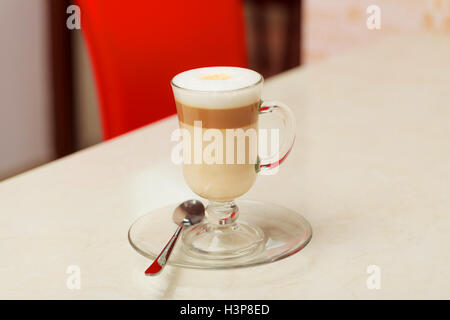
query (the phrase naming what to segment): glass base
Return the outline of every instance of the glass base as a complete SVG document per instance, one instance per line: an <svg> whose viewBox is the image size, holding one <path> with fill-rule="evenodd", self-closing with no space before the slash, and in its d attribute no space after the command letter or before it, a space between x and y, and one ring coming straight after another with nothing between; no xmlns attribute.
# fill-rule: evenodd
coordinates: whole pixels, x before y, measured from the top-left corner
<svg viewBox="0 0 450 320"><path fill-rule="evenodd" d="M236 258L252 254L262 249L265 239L263 231L256 226L248 224L244 222L240 223L236 223L231 226L217 226L211 225L206 222L198 226L194 226L190 228L186 228L183 232L183 249L189 255L202 259L227 259Z"/></svg>
<svg viewBox="0 0 450 320"><path fill-rule="evenodd" d="M308 221L295 211L270 203L245 200L237 201L239 208L239 218L236 222L229 225L221 226L205 222L195 226L183 228L183 235L173 251L168 264L181 267L218 269L244 267L268 263L287 257L303 249L309 242L312 236L312 230ZM177 203L148 213L136 220L129 230L129 240L134 249L144 256L154 260L157 256L176 228L176 226L172 221L172 213Z"/></svg>

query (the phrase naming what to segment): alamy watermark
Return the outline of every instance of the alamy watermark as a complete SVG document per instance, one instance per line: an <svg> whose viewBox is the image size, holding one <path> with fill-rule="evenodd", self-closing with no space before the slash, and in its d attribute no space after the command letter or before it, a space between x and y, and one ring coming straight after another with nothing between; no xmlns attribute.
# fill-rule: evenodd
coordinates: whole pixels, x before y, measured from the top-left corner
<svg viewBox="0 0 450 320"><path fill-rule="evenodd" d="M66 285L69 290L80 290L81 288L81 268L77 265L69 265L66 270L66 274L68 274L69 275L66 281Z"/></svg>
<svg viewBox="0 0 450 320"><path fill-rule="evenodd" d="M71 5L67 7L66 12L66 13L71 15L66 19L66 25L69 30L80 30L81 28L81 10L79 6L75 5Z"/></svg>
<svg viewBox="0 0 450 320"><path fill-rule="evenodd" d="M369 15L366 21L366 25L369 30L373 30L377 29L377 30L381 29L381 8L377 5L371 5L367 7L366 12Z"/></svg>
<svg viewBox="0 0 450 320"><path fill-rule="evenodd" d="M377 290L381 289L381 269L379 266L375 265L369 265L366 271L369 276L366 281L366 285L369 290Z"/></svg>
<svg viewBox="0 0 450 320"><path fill-rule="evenodd" d="M173 131L171 135L171 141L179 142L172 148L171 157L171 161L176 164L201 164L212 165L251 164L257 166L261 158L266 162L275 163L279 162L279 129L275 129L235 128L231 129L202 128L202 121L194 121L194 126L189 127L192 129L183 128L179 128ZM277 166L272 169L265 174L273 174L277 172Z"/></svg>

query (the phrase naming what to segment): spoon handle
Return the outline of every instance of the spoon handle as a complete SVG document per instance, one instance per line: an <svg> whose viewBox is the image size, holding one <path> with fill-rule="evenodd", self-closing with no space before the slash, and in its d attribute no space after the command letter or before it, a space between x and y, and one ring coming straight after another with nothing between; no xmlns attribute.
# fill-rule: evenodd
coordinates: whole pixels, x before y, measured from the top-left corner
<svg viewBox="0 0 450 320"><path fill-rule="evenodd" d="M182 223L178 227L174 234L161 252L158 256L150 266L145 272L145 275L153 276L158 274L158 273L162 271L168 260L176 242L180 234L183 227Z"/></svg>

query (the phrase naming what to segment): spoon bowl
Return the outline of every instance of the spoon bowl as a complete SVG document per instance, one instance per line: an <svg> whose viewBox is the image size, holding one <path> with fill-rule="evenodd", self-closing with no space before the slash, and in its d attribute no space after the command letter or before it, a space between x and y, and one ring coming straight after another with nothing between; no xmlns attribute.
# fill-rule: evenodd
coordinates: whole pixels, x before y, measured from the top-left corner
<svg viewBox="0 0 450 320"><path fill-rule="evenodd" d="M198 200L189 200L182 203L174 210L172 218L175 224L180 225L182 224L186 226L191 226L200 223L203 219L205 215L205 209L203 204Z"/></svg>

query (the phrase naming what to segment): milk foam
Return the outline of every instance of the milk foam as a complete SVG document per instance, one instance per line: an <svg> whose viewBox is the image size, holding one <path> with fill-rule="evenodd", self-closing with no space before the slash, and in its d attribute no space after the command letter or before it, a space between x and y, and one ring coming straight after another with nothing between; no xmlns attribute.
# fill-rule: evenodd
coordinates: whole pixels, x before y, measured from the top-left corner
<svg viewBox="0 0 450 320"><path fill-rule="evenodd" d="M196 107L205 108L228 108L239 107L251 104L259 100L261 95L262 83L262 76L256 72L248 69L235 67L208 67L190 70L179 74L174 77L172 81L174 94L176 100L181 103Z"/></svg>

